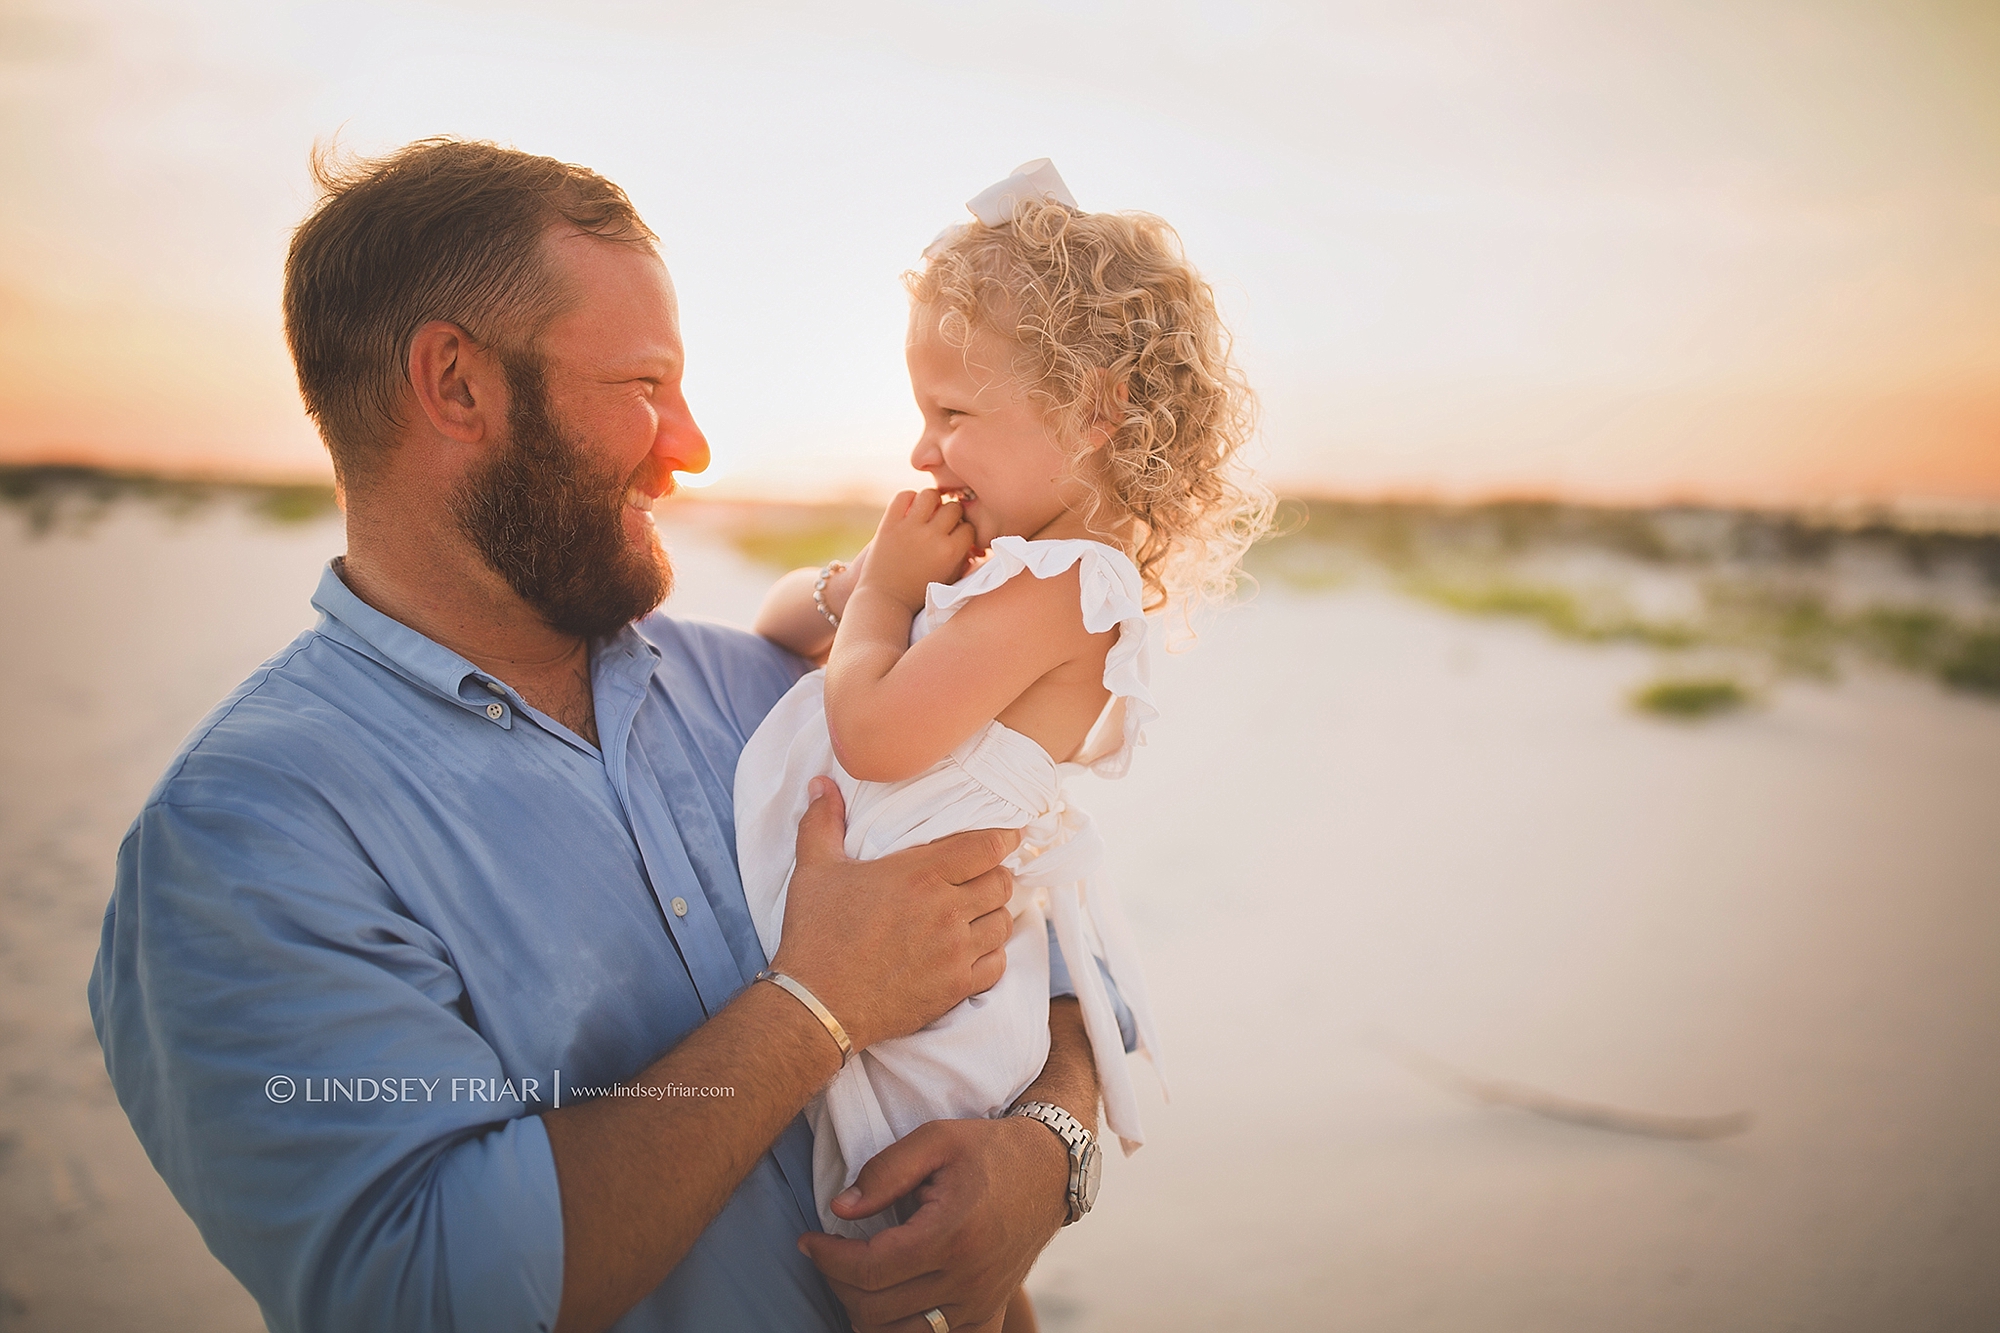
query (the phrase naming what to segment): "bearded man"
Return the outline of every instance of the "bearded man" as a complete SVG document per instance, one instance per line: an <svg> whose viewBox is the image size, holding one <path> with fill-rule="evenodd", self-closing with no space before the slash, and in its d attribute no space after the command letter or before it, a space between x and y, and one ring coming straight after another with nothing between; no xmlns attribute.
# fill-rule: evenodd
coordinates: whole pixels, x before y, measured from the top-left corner
<svg viewBox="0 0 2000 1333"><path fill-rule="evenodd" d="M681 394L682 354L674 292L649 232L619 189L591 172L487 145L430 140L347 170L321 168L322 202L294 237L286 274L285 321L304 399L330 450L346 509L348 544L312 599L322 618L222 702L181 748L123 843L89 1000L114 1086L153 1163L275 1329L784 1329L993 1327L1035 1255L1075 1206L1068 1147L1045 1126L1017 1119L930 1124L871 1162L847 1213L863 1217L915 1193L915 1215L864 1243L817 1233L804 1105L853 1048L915 1030L1000 976L1013 834L971 833L872 863L845 859L838 793L825 781L798 833L798 861L771 985L736 873L730 792L737 752L805 664L753 636L657 614L671 577L648 510L709 452ZM1098 1089L1072 1001L1052 1005L1052 1056L1030 1095L1094 1125Z"/></svg>

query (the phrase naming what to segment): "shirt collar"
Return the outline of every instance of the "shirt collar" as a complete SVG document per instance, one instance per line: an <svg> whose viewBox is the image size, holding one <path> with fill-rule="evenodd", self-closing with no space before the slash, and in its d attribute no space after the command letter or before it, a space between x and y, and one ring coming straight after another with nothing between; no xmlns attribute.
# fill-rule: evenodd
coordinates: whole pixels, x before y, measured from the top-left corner
<svg viewBox="0 0 2000 1333"><path fill-rule="evenodd" d="M511 729L515 711L526 703L508 684L415 630L367 604L350 589L340 575L338 557L326 566L310 603L322 614L319 630L376 661L434 695L480 715L504 729ZM618 661L647 674L660 654L633 626L628 625L592 647L594 676L606 661Z"/></svg>

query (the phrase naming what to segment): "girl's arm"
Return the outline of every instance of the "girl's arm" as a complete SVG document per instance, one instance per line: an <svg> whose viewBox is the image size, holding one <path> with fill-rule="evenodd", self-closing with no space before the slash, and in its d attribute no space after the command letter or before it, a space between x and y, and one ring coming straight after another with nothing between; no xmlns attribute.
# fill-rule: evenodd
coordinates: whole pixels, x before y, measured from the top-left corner
<svg viewBox="0 0 2000 1333"><path fill-rule="evenodd" d="M1044 580L1023 576L973 600L942 627L911 648L908 634L930 582L955 580L972 550L973 537L957 506L928 491L900 494L886 512L846 608L829 657L825 694L828 723L836 755L847 772L862 780L897 781L921 773L998 715L1041 677L1098 646L1080 621L1078 572Z"/></svg>
<svg viewBox="0 0 2000 1333"><path fill-rule="evenodd" d="M777 580L765 596L752 627L754 632L811 661L824 663L834 638L834 627L814 604L812 592L821 572L819 566L796 569ZM828 609L841 616L869 554L866 546L845 569L831 574L822 596Z"/></svg>

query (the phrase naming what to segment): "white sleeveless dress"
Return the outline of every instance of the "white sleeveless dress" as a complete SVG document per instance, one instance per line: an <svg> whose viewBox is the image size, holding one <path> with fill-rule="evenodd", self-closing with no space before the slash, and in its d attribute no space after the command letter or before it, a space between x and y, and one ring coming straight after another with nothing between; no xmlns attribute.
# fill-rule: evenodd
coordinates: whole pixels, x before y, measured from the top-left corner
<svg viewBox="0 0 2000 1333"><path fill-rule="evenodd" d="M858 781L834 757L825 716L823 669L804 676L776 705L743 750L734 782L737 842L744 891L767 959L777 951L799 823L812 776L827 775L838 784L847 804L846 854L869 859L973 828L1019 828L1025 837L1006 864L1015 872L1014 923L1003 980L913 1035L876 1044L853 1059L806 1109L815 1133L814 1186L822 1224L828 1232L865 1237L893 1224L886 1213L857 1223L835 1218L827 1205L875 1154L931 1119L1001 1116L1040 1073L1049 1051L1047 922L1052 922L1078 995L1102 1088L1106 1122L1130 1154L1143 1139L1116 1015L1094 958L1102 958L1135 1022L1139 1049L1159 1072L1158 1043L1146 989L1128 926L1100 867L1102 844L1087 815L1064 800L1063 776L1085 770L1107 777L1123 776L1154 710L1149 689L1151 644L1137 569L1121 551L1094 541L999 537L982 563L954 585L932 584L912 630L912 644L941 626L969 601L1024 573L1044 580L1079 565L1082 621L1092 634L1118 628L1102 677L1112 697L1076 757L1060 765L1034 740L993 720L924 773L896 783Z"/></svg>

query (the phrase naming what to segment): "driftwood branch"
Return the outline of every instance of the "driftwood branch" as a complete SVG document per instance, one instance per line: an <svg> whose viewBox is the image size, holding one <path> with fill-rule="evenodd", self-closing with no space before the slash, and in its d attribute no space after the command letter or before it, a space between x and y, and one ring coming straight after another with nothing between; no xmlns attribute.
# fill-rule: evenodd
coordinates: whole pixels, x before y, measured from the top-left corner
<svg viewBox="0 0 2000 1333"><path fill-rule="evenodd" d="M1384 1052L1427 1081L1483 1105L1512 1108L1565 1123L1622 1133L1669 1140L1714 1140L1743 1133L1754 1124L1754 1115L1747 1110L1708 1116L1681 1116L1629 1109L1572 1099L1516 1082L1476 1076L1402 1043L1379 1039L1375 1042Z"/></svg>

